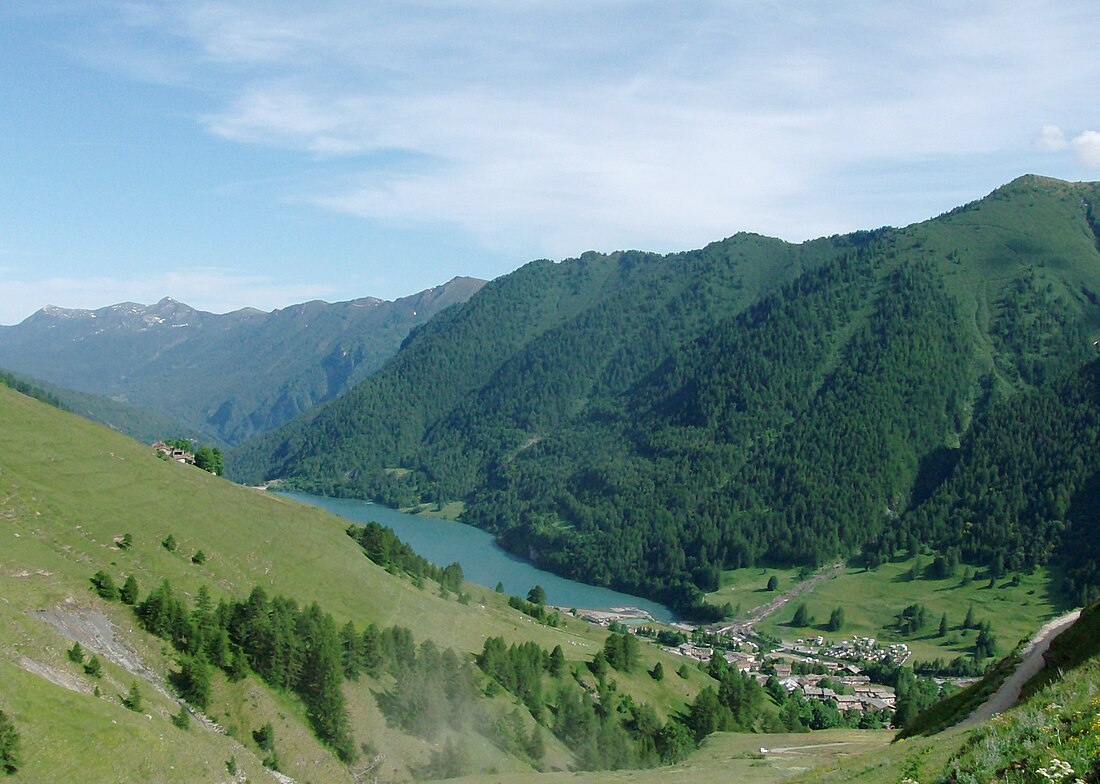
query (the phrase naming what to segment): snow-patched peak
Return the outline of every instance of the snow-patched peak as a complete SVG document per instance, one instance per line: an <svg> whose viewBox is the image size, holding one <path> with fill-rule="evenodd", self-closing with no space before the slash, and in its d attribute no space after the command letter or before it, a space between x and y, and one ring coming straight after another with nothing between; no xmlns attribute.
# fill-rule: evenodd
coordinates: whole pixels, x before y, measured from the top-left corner
<svg viewBox="0 0 1100 784"><path fill-rule="evenodd" d="M69 309L48 304L30 317L41 316L45 316L57 319L95 318L95 312L87 309Z"/></svg>

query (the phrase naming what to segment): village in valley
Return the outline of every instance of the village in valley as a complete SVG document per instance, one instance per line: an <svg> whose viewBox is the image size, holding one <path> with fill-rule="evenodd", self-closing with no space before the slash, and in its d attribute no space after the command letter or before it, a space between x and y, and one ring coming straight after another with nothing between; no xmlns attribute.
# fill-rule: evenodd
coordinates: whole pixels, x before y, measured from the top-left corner
<svg viewBox="0 0 1100 784"><path fill-rule="evenodd" d="M893 687L873 682L863 668L872 663L900 666L908 661L911 654L906 643L882 643L873 638L855 636L839 642L816 636L785 642L757 634L752 627L763 615L748 622L699 626L683 623L655 624L652 615L636 607L616 607L608 611L570 608L554 608L597 625L649 638L667 652L694 664L708 664L715 655L721 657L728 665L753 678L764 687L773 678L789 695L796 692L807 701L832 702L840 713L851 711L888 717L894 714L896 695Z"/></svg>

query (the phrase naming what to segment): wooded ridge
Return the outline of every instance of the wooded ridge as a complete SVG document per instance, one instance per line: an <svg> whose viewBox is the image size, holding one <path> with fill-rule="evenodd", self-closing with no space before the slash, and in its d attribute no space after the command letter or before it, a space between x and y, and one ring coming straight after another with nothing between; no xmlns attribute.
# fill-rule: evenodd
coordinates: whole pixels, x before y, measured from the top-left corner
<svg viewBox="0 0 1100 784"><path fill-rule="evenodd" d="M1093 209L1100 187L1028 176L935 219L903 229L886 228L794 245L745 233L692 252L662 256L633 252L586 255L560 264L534 261L415 331L391 363L342 398L240 449L230 470L243 482L279 478L314 492L374 498L395 506L464 500L464 520L493 531L507 548L570 577L662 598L684 609L695 606L699 592L715 589L720 569L762 563L814 565L864 549L870 557L917 536L928 545L961 547L967 561L1007 570L1028 569L1057 555L1075 498L1097 470L1080 449L1065 458L1064 421L1030 416L1034 408L1068 406L1089 422L1097 399L1069 378L1094 357L1100 321L1100 241ZM1043 462L1052 472L1037 499L1017 503L1022 487L983 500L997 507L970 521L967 494L1013 420L1030 422L1030 453L1013 464ZM1066 587L1085 592L1096 577L1081 567Z"/></svg>

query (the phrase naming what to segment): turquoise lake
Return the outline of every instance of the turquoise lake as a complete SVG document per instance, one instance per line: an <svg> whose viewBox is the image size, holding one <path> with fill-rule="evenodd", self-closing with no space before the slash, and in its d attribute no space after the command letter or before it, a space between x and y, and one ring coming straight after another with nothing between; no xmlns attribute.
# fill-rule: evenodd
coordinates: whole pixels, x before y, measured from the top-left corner
<svg viewBox="0 0 1100 784"><path fill-rule="evenodd" d="M301 493L283 493L289 497L316 506L355 523L377 522L394 530L397 535L420 555L439 566L460 563L466 580L493 588L499 580L509 595L525 596L533 586L540 585L545 590L548 603L561 606L591 609L608 609L625 606L643 609L659 621L670 622L676 618L669 608L650 600L570 580L540 569L500 548L489 533L459 522L414 516L362 500L324 497Z"/></svg>

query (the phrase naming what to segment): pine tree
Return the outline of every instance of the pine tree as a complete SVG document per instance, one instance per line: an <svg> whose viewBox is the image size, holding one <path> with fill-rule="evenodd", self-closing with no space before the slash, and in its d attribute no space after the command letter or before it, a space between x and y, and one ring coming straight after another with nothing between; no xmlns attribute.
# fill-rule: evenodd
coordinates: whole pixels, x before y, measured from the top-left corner
<svg viewBox="0 0 1100 784"><path fill-rule="evenodd" d="M946 613L943 613L940 620L937 636L942 638L946 636L948 631L948 622L947 618Z"/></svg>
<svg viewBox="0 0 1100 784"><path fill-rule="evenodd" d="M540 727L536 724L533 728L526 749L528 756L537 761L541 759L545 754L545 744Z"/></svg>
<svg viewBox="0 0 1100 784"><path fill-rule="evenodd" d="M561 678L565 672L566 662L563 651L560 645L556 645L549 657L548 664L548 670L551 676L557 678Z"/></svg>
<svg viewBox="0 0 1100 784"><path fill-rule="evenodd" d="M598 681L603 681L608 673L608 662L603 650L599 650L595 655L589 664L589 668Z"/></svg>
<svg viewBox="0 0 1100 784"><path fill-rule="evenodd" d="M124 583L119 595L122 602L131 606L136 603L139 593L139 587L135 577L133 575L129 575Z"/></svg>
<svg viewBox="0 0 1100 784"><path fill-rule="evenodd" d="M77 664L83 664L84 653L83 649L79 642L74 642L74 645L67 652L69 660Z"/></svg>
<svg viewBox="0 0 1100 784"><path fill-rule="evenodd" d="M342 689L343 671L340 653L339 633L331 616L324 615L316 604L312 604L303 614L299 632L308 643L302 667L301 677L296 689L306 704L308 717L319 738L330 745L344 762L351 762L356 755L350 729L350 722Z"/></svg>
<svg viewBox="0 0 1100 784"><path fill-rule="evenodd" d="M274 752L274 730L271 723L267 722L260 728L252 732L253 738L260 750L270 752Z"/></svg>
<svg viewBox="0 0 1100 784"><path fill-rule="evenodd" d="M172 534L168 534L162 541L161 543L164 548L170 552L175 552L177 548L177 542Z"/></svg>
<svg viewBox="0 0 1100 784"><path fill-rule="evenodd" d="M836 632L840 631L844 624L844 609L841 607L837 607L832 612L828 624L828 631L832 632Z"/></svg>
<svg viewBox="0 0 1100 784"><path fill-rule="evenodd" d="M969 605L967 613L963 622L963 629L970 629L974 628L975 624L974 614L973 609L973 605Z"/></svg>
<svg viewBox="0 0 1100 784"><path fill-rule="evenodd" d="M12 720L2 711L0 711L0 770L9 775L17 772L21 763L19 747L20 743L19 735Z"/></svg>
<svg viewBox="0 0 1100 784"><path fill-rule="evenodd" d="M779 581L777 576L773 575L769 579L767 583L767 589L769 592L773 592L778 589L779 585Z"/></svg>
<svg viewBox="0 0 1100 784"><path fill-rule="evenodd" d="M201 710L205 710L209 701L211 689L211 678L209 662L201 652L194 656L184 658L181 664L181 672L175 677L175 685L181 697Z"/></svg>
<svg viewBox="0 0 1100 784"><path fill-rule="evenodd" d="M546 600L545 590L539 585L536 585L530 589L527 596L527 600L532 603L540 606L545 604Z"/></svg>
<svg viewBox="0 0 1100 784"><path fill-rule="evenodd" d="M664 679L664 672L662 663L658 661L650 671L649 670L651 676L654 680L659 682Z"/></svg>
<svg viewBox="0 0 1100 784"><path fill-rule="evenodd" d="M117 601L119 597L118 590L112 577L104 571L100 570L91 579L92 587L101 598L110 601Z"/></svg>
<svg viewBox="0 0 1100 784"><path fill-rule="evenodd" d="M182 730L187 730L190 725L190 715L185 705L181 705L179 712L172 717L171 721L173 725Z"/></svg>
<svg viewBox="0 0 1100 784"><path fill-rule="evenodd" d="M102 665L97 656L92 656L84 666L84 672L91 677L98 678L102 677Z"/></svg>
<svg viewBox="0 0 1100 784"><path fill-rule="evenodd" d="M805 603L800 603L796 609L795 613L789 625L796 627L806 627L809 623L808 609Z"/></svg>
<svg viewBox="0 0 1100 784"><path fill-rule="evenodd" d="M340 636L341 657L344 677L350 680L358 680L363 664L363 655L359 636L352 622L348 621L341 629Z"/></svg>
<svg viewBox="0 0 1100 784"><path fill-rule="evenodd" d="M143 707L142 698L139 687L135 680L132 684L127 696L122 699L122 704L132 711L141 713Z"/></svg>

